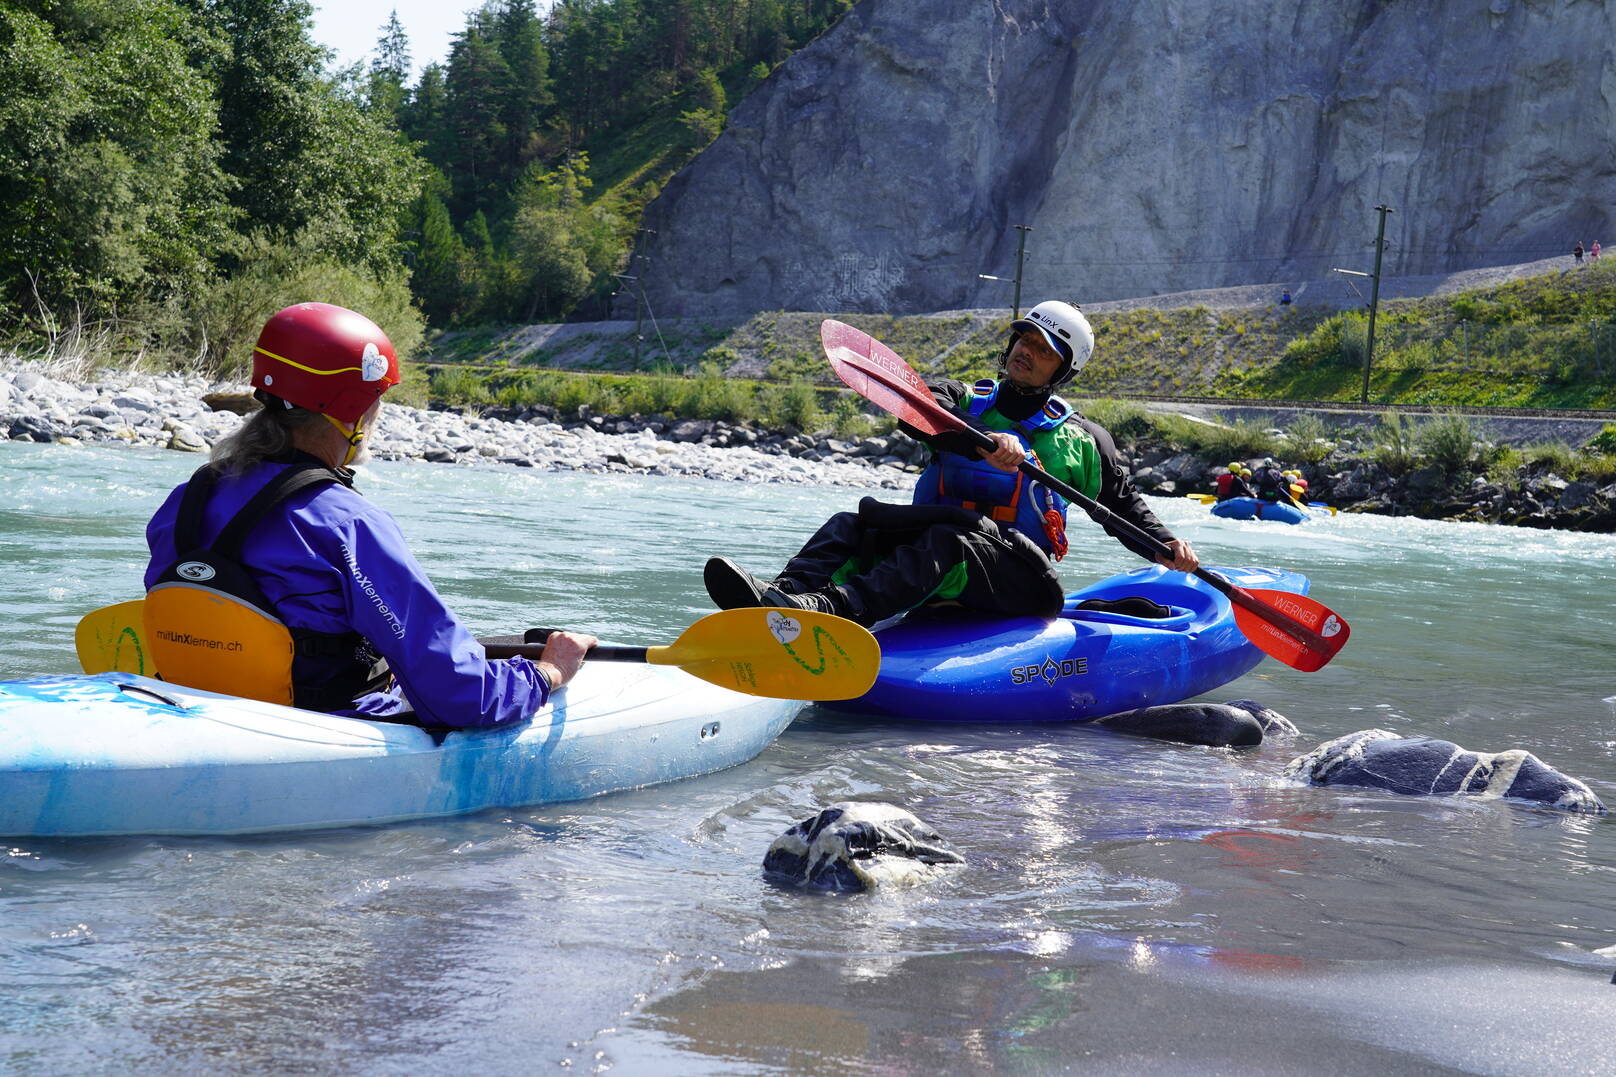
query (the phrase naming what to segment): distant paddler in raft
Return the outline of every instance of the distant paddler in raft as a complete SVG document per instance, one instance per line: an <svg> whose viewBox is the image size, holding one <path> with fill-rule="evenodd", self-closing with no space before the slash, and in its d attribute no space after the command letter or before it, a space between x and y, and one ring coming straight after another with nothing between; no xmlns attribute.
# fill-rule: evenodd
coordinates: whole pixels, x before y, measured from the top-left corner
<svg viewBox="0 0 1616 1077"><path fill-rule="evenodd" d="M1238 498L1253 498L1257 495L1246 480L1251 477L1252 471L1236 461L1229 464L1227 472L1216 477L1215 484L1216 500L1220 502Z"/></svg>
<svg viewBox="0 0 1616 1077"><path fill-rule="evenodd" d="M395 518L354 490L352 466L363 461L384 393L400 380L398 359L387 335L365 315L312 301L285 308L267 320L253 353L252 384L262 408L214 449L211 461L171 493L147 526L150 563L145 575L144 634L160 675L179 684L339 714L383 720L413 710L420 723L445 727L490 727L526 720L576 674L595 638L567 631L550 634L536 662L520 657L493 661L438 594L409 549Z"/></svg>
<svg viewBox="0 0 1616 1077"><path fill-rule="evenodd" d="M723 556L708 560L703 574L708 594L720 609L762 606L818 611L872 625L926 603L951 602L986 615L1055 618L1066 599L1054 565L1067 551L1065 499L1017 471L1024 459L1035 463L1160 542L1171 556L1160 557L1109 524L1105 529L1135 553L1179 572L1193 572L1200 563L1189 542L1175 537L1148 508L1120 462L1111 434L1054 394L1090 360L1095 340L1087 319L1073 304L1046 300L1012 323L998 377L969 385L948 379L926 383L934 398L994 441L995 449L977 448L965 435L952 432L930 435L902 423L904 431L932 445L936 459L917 481L913 505L891 505L866 497L857 511L832 516L771 581L757 578Z"/></svg>

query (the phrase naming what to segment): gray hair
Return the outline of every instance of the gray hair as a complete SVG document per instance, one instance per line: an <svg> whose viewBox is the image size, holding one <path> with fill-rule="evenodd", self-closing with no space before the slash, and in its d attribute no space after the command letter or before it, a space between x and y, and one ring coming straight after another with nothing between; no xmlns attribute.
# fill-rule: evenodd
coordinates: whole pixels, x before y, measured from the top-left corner
<svg viewBox="0 0 1616 1077"><path fill-rule="evenodd" d="M320 418L320 413L293 406L259 389L256 395L263 407L251 415L237 430L218 441L211 451L210 462L213 468L223 475L241 475L265 460L284 455L293 448L293 435L296 430Z"/></svg>

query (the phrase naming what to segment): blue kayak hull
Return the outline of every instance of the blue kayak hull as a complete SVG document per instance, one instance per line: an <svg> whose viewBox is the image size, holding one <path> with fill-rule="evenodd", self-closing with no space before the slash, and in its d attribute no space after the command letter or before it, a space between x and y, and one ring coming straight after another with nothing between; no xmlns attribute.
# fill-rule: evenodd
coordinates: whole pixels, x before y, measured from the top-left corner
<svg viewBox="0 0 1616 1077"><path fill-rule="evenodd" d="M1270 502L1255 498L1232 498L1215 504L1210 509L1213 515L1223 518L1242 520L1254 519L1291 524L1301 523L1311 515L1305 510L1289 504Z"/></svg>
<svg viewBox="0 0 1616 1077"><path fill-rule="evenodd" d="M804 704L747 696L716 687L671 667L590 664L529 721L496 729L433 734L415 726L351 719L195 690L129 674L65 675L0 682L0 834L8 836L78 836L146 833L225 834L370 824L577 800L716 771L752 759L780 734Z"/></svg>
<svg viewBox="0 0 1616 1077"><path fill-rule="evenodd" d="M954 611L921 611L876 632L882 647L882 664L875 686L859 699L820 705L831 709L905 719L983 723L1082 722L1141 707L1177 702L1220 687L1254 669L1264 656L1236 627L1231 605L1221 593L1195 577L1153 566L1109 578L1069 595L1062 615L1051 621L1034 618L985 619ZM1298 573L1258 568L1211 569L1241 586L1306 594L1310 581ZM1173 610L1165 621L1074 608L1087 598L1117 599L1141 595Z"/></svg>

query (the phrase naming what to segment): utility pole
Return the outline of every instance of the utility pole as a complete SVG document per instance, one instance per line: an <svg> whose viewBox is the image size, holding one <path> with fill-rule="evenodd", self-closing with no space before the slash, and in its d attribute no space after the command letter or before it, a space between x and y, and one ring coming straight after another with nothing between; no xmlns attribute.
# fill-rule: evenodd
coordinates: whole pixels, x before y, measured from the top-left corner
<svg viewBox="0 0 1616 1077"><path fill-rule="evenodd" d="M1021 290L1026 237L1028 232L1032 230L1031 226L1015 225L1018 232L1018 249L1013 302L1013 320L1019 319L1019 310L1021 299Z"/></svg>
<svg viewBox="0 0 1616 1077"><path fill-rule="evenodd" d="M1382 259L1385 246L1384 236L1387 215L1395 211L1382 203L1375 208L1379 215L1367 332L1366 351L1364 361L1363 378L1360 403L1367 403L1370 383L1370 371L1374 348L1376 319L1378 311L1378 293L1381 279Z"/></svg>
<svg viewBox="0 0 1616 1077"><path fill-rule="evenodd" d="M997 276L985 274L978 274L979 279L1013 283L1014 287L1012 320L1019 319L1019 312L1025 250L1026 234L1031 231L1033 227L1019 224L1014 226L1019 231L1016 271L1013 281Z"/></svg>
<svg viewBox="0 0 1616 1077"><path fill-rule="evenodd" d="M1370 373L1374 346L1375 326L1378 309L1378 294L1381 275L1382 257L1385 246L1384 238L1386 215L1396 211L1385 205L1376 205L1376 210L1380 214L1375 249L1374 272L1367 274L1360 271L1332 268L1332 272L1348 277L1368 277L1372 279L1371 296L1368 302L1369 313L1360 402L1367 403L1370 380ZM1357 291L1356 286L1349 280L1348 285L1362 300L1362 293Z"/></svg>
<svg viewBox="0 0 1616 1077"><path fill-rule="evenodd" d="M640 264L643 257L637 246L635 256L635 267L634 283L636 287L636 325L634 337L634 369L639 370L641 354L643 305L643 284L641 280Z"/></svg>
<svg viewBox="0 0 1616 1077"><path fill-rule="evenodd" d="M640 228L637 233L636 242L629 267L632 271L631 275L614 274L618 280L634 286L636 309L634 340L634 369L639 369L641 352L643 315L646 305L643 283L644 265L645 258L639 236L656 235L655 230Z"/></svg>

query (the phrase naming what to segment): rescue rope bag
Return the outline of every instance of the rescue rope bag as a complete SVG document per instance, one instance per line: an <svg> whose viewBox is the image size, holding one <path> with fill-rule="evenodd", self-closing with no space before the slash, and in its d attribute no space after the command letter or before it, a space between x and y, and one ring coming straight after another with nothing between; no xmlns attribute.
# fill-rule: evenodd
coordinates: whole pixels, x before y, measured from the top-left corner
<svg viewBox="0 0 1616 1077"><path fill-rule="evenodd" d="M358 633L326 633L287 627L239 557L244 540L266 513L300 490L341 479L328 468L312 465L289 467L259 490L206 547L200 541L202 517L219 475L209 464L197 470L187 486L176 516L174 546L179 555L148 591L142 619L158 675L164 680L194 688L316 710L338 709L360 693L387 683L386 665ZM319 685L297 685L293 662L299 656L347 659L343 673Z"/></svg>

